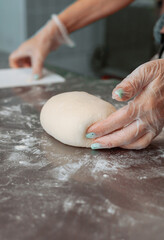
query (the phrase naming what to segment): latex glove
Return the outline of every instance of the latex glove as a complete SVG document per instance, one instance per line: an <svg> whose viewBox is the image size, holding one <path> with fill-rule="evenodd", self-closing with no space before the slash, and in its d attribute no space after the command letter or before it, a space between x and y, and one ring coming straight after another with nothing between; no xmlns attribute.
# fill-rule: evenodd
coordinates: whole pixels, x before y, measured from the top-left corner
<svg viewBox="0 0 164 240"><path fill-rule="evenodd" d="M55 21L57 18L57 25L54 20L54 19L50 20L39 32L35 34L36 35L25 42L15 51L10 55L9 60L10 65L12 68L31 67L32 67L33 71L33 75L34 79L38 79L42 76L42 72L43 64L48 54L53 50L57 49L61 44L66 43L67 43L68 39L69 39L67 35L66 30L60 21L54 14L53 17L55 16Z"/></svg>
<svg viewBox="0 0 164 240"><path fill-rule="evenodd" d="M146 63L140 66L118 85L113 91L113 98L119 101L126 101L134 97L127 105L113 113L106 119L102 121L98 122L94 124L88 129L86 137L91 138L96 138L93 142L92 149L111 148L115 147L119 147L129 149L142 149L147 147L151 142L161 131L164 125L164 61L163 59L157 60Z"/></svg>

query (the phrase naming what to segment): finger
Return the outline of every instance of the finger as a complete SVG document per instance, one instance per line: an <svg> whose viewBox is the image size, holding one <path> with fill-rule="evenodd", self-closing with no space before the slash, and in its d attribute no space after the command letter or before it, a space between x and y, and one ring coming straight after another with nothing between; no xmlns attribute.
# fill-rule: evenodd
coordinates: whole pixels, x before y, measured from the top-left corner
<svg viewBox="0 0 164 240"><path fill-rule="evenodd" d="M149 145L155 136L155 134L151 132L149 132L147 133L135 142L131 144L127 145L121 146L121 148L128 149L133 149L138 150L143 149L149 146Z"/></svg>
<svg viewBox="0 0 164 240"><path fill-rule="evenodd" d="M137 115L139 106L134 104L133 102L129 102L128 105L118 110L110 115L107 119L97 122L88 128L86 136L88 138L95 138L103 136L112 132L120 129L129 124L134 120Z"/></svg>
<svg viewBox="0 0 164 240"><path fill-rule="evenodd" d="M13 62L11 61L10 67L13 68L24 68L32 66L31 65L29 61L26 61L26 59L19 59L15 60Z"/></svg>
<svg viewBox="0 0 164 240"><path fill-rule="evenodd" d="M141 92L144 87L152 81L153 81L154 78L160 70L161 64L161 60L156 60L144 64L139 67L135 70L128 76L118 85L116 87L113 91L112 97L117 100L120 101L126 101L130 99L140 92Z"/></svg>
<svg viewBox="0 0 164 240"><path fill-rule="evenodd" d="M20 59L16 57L15 54L11 54L9 57L9 64L11 68L19 68L19 64L18 59Z"/></svg>
<svg viewBox="0 0 164 240"><path fill-rule="evenodd" d="M29 58L24 58L23 60L22 58L22 63L23 67L27 68L31 67L31 59Z"/></svg>
<svg viewBox="0 0 164 240"><path fill-rule="evenodd" d="M31 67L30 63L28 63L24 62L23 67L27 68Z"/></svg>
<svg viewBox="0 0 164 240"><path fill-rule="evenodd" d="M32 60L33 76L35 80L37 80L42 77L42 71L43 67L44 59L40 52L39 52L35 54L33 60Z"/></svg>
<svg viewBox="0 0 164 240"><path fill-rule="evenodd" d="M142 121L138 120L136 121L135 121L126 127L112 133L103 137L99 138L96 139L93 143L91 147L93 148L91 149L95 149L94 146L97 146L97 142L100 146L100 148L110 148L119 147L123 145L127 145L130 144L138 139L144 135L147 131L145 124Z"/></svg>
<svg viewBox="0 0 164 240"><path fill-rule="evenodd" d="M12 53L9 57L9 64L11 68L18 68L23 67L24 59L28 59L26 58L30 59L31 58L30 54L22 54L22 52L18 50L16 50L16 51Z"/></svg>

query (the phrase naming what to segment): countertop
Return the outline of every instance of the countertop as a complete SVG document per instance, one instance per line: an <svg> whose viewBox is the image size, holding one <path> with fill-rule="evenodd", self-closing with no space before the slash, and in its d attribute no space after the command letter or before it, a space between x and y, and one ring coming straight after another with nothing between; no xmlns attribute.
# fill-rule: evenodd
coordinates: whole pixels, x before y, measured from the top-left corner
<svg viewBox="0 0 164 240"><path fill-rule="evenodd" d="M90 149L70 147L57 141L45 133L40 124L39 117L41 106L52 96L62 92L79 90L88 92L109 101L118 108L122 105L111 99L112 89L119 81L99 81L58 70L66 79L66 83L55 84L47 86L22 87L11 89L0 89L0 239L5 240L45 240L70 240L74 239L83 240L160 240L164 239L164 132L158 137L153 142L147 149L138 151L115 149L94 151Z"/></svg>

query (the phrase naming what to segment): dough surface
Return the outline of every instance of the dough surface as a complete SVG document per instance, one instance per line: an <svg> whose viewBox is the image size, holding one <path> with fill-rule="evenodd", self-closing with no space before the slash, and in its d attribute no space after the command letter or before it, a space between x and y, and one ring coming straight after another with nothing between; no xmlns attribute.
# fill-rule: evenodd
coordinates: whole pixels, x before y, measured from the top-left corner
<svg viewBox="0 0 164 240"><path fill-rule="evenodd" d="M42 108L40 118L41 124L44 130L50 135L61 142L68 145L80 147L85 147L89 148L91 146L92 140L88 139L85 137L88 127L94 123L100 120L107 118L112 112L116 111L113 105L97 97L92 95L85 92L67 92L65 93L59 94L49 99Z"/></svg>

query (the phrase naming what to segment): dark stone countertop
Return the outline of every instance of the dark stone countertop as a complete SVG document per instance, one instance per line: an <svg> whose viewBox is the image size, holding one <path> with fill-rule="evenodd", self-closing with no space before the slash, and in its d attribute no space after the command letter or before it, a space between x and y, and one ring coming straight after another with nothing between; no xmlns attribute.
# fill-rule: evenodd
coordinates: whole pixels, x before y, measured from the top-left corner
<svg viewBox="0 0 164 240"><path fill-rule="evenodd" d="M120 104L111 99L111 92L117 81L101 81L89 80L80 76L61 71L57 71L66 77L66 83L44 86L38 86L0 90L0 239L5 240L46 240L70 240L74 239L83 240L139 240L160 240L164 239L164 132L146 149L139 151L117 149L97 151L83 148L76 148L64 145L46 134L40 126L39 116L40 110L47 99L56 94L67 91L82 90L102 97L120 108Z"/></svg>

